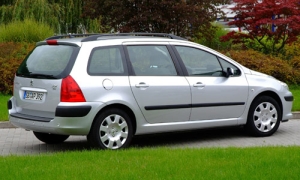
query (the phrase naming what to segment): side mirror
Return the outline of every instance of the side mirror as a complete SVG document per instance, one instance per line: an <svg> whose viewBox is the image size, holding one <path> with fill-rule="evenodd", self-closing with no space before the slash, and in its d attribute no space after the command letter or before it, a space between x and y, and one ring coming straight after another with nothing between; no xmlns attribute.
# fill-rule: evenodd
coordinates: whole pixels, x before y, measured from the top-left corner
<svg viewBox="0 0 300 180"><path fill-rule="evenodd" d="M233 75L234 75L234 70L232 68L228 67L226 72L225 75L227 78Z"/></svg>

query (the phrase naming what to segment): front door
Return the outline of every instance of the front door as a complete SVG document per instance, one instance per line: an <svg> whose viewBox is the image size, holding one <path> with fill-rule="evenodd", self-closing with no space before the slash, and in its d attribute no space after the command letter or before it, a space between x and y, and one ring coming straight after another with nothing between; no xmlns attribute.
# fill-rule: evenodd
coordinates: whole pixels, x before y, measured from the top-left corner
<svg viewBox="0 0 300 180"><path fill-rule="evenodd" d="M248 95L248 84L245 76L238 67L227 61L213 54L198 48L183 46L175 46L175 48L187 70L188 75L186 77L191 87L192 99L192 110L190 120L206 120L227 119L240 117L243 113L245 108ZM235 71L232 77L224 77L224 72L229 67Z"/></svg>

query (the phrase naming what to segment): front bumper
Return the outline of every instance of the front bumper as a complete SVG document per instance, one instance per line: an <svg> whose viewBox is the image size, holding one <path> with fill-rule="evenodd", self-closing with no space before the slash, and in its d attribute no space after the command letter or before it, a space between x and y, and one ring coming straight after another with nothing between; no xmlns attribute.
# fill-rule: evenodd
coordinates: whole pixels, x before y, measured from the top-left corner
<svg viewBox="0 0 300 180"><path fill-rule="evenodd" d="M287 122L288 120L293 118L293 115L291 111L293 103L293 96L291 95L286 95L288 96L284 96L284 100L282 102L282 122Z"/></svg>

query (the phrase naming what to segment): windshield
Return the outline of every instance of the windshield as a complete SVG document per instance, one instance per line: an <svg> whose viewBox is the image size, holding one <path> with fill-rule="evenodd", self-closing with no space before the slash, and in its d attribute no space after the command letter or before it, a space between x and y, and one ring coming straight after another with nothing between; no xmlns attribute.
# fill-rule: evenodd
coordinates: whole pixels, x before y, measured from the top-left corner
<svg viewBox="0 0 300 180"><path fill-rule="evenodd" d="M61 45L44 45L40 46L37 46L25 59L19 67L16 73L17 76L36 78L51 79L61 78L65 77L69 74L71 69L73 65L79 49L78 47Z"/></svg>

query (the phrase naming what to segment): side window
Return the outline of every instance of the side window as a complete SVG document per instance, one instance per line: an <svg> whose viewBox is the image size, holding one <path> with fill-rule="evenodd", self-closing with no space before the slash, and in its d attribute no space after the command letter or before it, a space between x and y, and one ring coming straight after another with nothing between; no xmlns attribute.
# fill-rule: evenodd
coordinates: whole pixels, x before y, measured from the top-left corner
<svg viewBox="0 0 300 180"><path fill-rule="evenodd" d="M110 47L99 47L92 50L88 66L88 74L93 75L120 75L125 73L124 66L121 53L120 47L114 46Z"/></svg>
<svg viewBox="0 0 300 180"><path fill-rule="evenodd" d="M198 49L190 47L182 46L175 46L190 76L223 76L222 68L216 56L205 51Z"/></svg>
<svg viewBox="0 0 300 180"><path fill-rule="evenodd" d="M137 46L135 45L133 46L127 46L130 61L132 65L135 75L140 76L172 76L177 75L177 73L174 65L168 50L166 46L158 45L141 45Z"/></svg>
<svg viewBox="0 0 300 180"><path fill-rule="evenodd" d="M220 62L224 70L225 71L226 71L228 67L233 69L234 71L233 77L234 76L240 76L241 74L240 68L239 70L237 67L223 59L219 57Z"/></svg>

